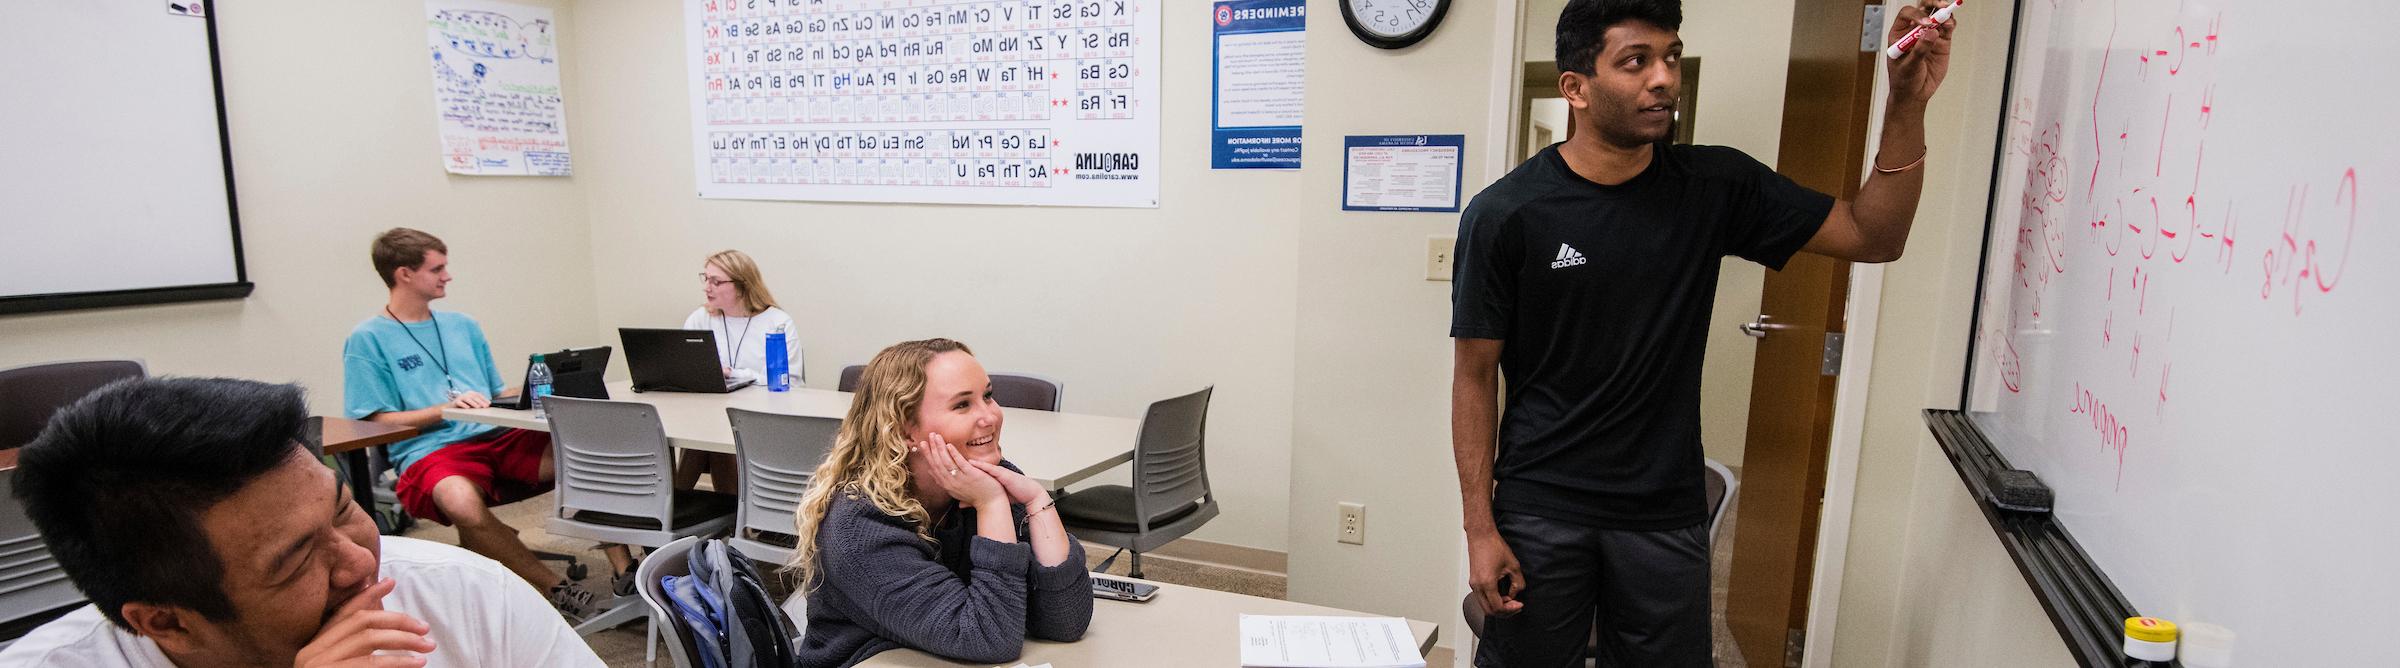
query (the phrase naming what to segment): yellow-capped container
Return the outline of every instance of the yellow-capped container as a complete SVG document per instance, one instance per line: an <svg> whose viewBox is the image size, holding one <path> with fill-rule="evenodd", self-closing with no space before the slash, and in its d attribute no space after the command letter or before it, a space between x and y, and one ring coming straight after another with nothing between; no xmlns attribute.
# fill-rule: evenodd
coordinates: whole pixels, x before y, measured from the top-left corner
<svg viewBox="0 0 2400 668"><path fill-rule="evenodd" d="M2178 628L2172 621L2150 617L2129 617L2124 622L2124 654L2130 658L2148 661L2171 661L2175 658Z"/></svg>

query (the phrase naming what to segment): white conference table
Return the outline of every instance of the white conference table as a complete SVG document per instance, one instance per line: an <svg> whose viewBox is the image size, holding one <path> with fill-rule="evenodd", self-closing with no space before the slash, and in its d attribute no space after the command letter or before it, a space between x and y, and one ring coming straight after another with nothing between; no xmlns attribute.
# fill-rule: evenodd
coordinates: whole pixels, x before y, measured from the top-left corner
<svg viewBox="0 0 2400 668"><path fill-rule="evenodd" d="M1162 588L1150 602L1137 603L1096 598L1091 623L1082 639L1072 644L1028 639L1020 659L1001 666L1050 664L1056 668L1088 668L1106 666L1141 666L1148 668L1206 667L1217 668L1240 666L1239 618L1242 614L1363 617L1369 614L1314 605L1142 580ZM942 668L991 665L956 662L908 648L883 652L859 664L863 667ZM1420 656L1431 650L1439 629L1431 622L1406 619Z"/></svg>
<svg viewBox="0 0 2400 668"><path fill-rule="evenodd" d="M1139 421L1128 418L1005 408L1000 444L1005 457L1046 488L1059 489L1130 461L1138 437ZM786 392L771 392L758 384L725 394L666 392L634 393L629 380L608 383L609 399L650 404L657 409L664 433L673 447L709 452L734 453L733 438L727 407L766 412L843 419L851 405L851 393L795 386ZM445 419L544 431L550 426L531 411L500 408L466 409L445 409Z"/></svg>

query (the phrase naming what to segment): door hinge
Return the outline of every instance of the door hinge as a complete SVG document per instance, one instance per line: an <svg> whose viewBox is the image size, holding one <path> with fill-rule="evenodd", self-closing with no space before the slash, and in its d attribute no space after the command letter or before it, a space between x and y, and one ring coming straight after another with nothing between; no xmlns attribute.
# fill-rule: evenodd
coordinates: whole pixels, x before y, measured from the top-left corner
<svg viewBox="0 0 2400 668"><path fill-rule="evenodd" d="M1844 344L1844 334L1840 332L1827 332L1822 357L1821 376L1835 376L1839 374L1842 363Z"/></svg>
<svg viewBox="0 0 2400 668"><path fill-rule="evenodd" d="M1784 659L1782 665L1786 668L1799 668L1803 657L1804 641L1804 630L1796 628L1787 629L1787 640Z"/></svg>
<svg viewBox="0 0 2400 668"><path fill-rule="evenodd" d="M1881 51L1881 42L1880 37L1884 30L1884 6L1880 4L1869 4L1864 6L1860 47L1861 52L1876 52Z"/></svg>

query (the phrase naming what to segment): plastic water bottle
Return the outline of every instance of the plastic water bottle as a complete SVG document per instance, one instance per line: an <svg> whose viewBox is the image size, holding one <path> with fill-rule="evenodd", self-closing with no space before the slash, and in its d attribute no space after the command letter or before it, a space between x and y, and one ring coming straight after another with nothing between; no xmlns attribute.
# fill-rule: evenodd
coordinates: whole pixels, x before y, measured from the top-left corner
<svg viewBox="0 0 2400 668"><path fill-rule="evenodd" d="M542 355L535 355L532 359L529 369L527 386L524 391L530 399L531 408L537 418L547 418L542 399L552 393L553 375Z"/></svg>
<svg viewBox="0 0 2400 668"><path fill-rule="evenodd" d="M788 357L789 353L786 342L787 334L783 325L778 325L766 335L765 352L766 381L771 392L783 392L789 390Z"/></svg>

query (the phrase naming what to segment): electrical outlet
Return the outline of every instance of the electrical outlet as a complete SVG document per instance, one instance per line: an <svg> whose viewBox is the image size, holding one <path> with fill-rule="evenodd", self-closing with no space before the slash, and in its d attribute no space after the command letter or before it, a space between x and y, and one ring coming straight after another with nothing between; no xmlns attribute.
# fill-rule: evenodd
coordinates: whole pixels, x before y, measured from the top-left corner
<svg viewBox="0 0 2400 668"><path fill-rule="evenodd" d="M1454 272L1452 255L1455 248L1455 236L1436 236L1428 237L1426 264L1426 281L1451 281Z"/></svg>
<svg viewBox="0 0 2400 668"><path fill-rule="evenodd" d="M1339 526L1338 541L1342 543L1363 545L1365 541L1365 525L1364 516L1365 510L1363 504L1350 502L1339 502L1338 506L1339 512Z"/></svg>

